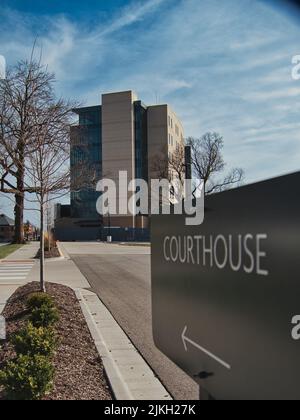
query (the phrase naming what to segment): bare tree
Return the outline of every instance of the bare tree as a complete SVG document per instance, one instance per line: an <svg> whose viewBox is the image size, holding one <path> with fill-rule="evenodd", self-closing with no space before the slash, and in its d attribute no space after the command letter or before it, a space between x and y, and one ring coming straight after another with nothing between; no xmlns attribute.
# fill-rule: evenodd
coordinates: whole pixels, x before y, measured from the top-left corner
<svg viewBox="0 0 300 420"><path fill-rule="evenodd" d="M34 193L35 198L27 198L27 200L38 205L38 210L40 214L40 281L41 291L45 291L45 277L44 256L45 248L44 238L45 224L45 217L49 218L49 206L51 202L71 192L78 192L83 190L95 188L97 177L94 166L88 166L88 162L86 161L87 145L78 138L72 135L73 143L71 144L70 130L74 128L71 124L72 120L72 110L77 104L62 100L56 101L54 99L41 109L36 110L34 115L35 127L32 135L33 141L32 146L25 161L26 179L26 187ZM76 151L77 156L76 161L72 162L73 169L71 175L70 166L70 162L71 148L79 147Z"/></svg>
<svg viewBox="0 0 300 420"><path fill-rule="evenodd" d="M61 100L57 102L50 101L46 107L34 113L35 129L32 134L33 141L33 146L25 161L26 176L26 185L35 192L36 199L29 200L38 204L40 215L40 281L41 291L45 291L44 258L45 245L44 242L44 222L46 206L53 200L69 192L70 186L70 167L69 163L70 153L70 137L69 133L70 123L70 104Z"/></svg>
<svg viewBox="0 0 300 420"><path fill-rule="evenodd" d="M161 152L157 153L151 160L150 169L152 173L152 177L159 179L167 179L171 182L175 178L184 183L186 169L185 166L185 150L184 146L178 145L174 152L169 152L167 146L166 148L162 148Z"/></svg>
<svg viewBox="0 0 300 420"><path fill-rule="evenodd" d="M222 191L231 187L234 185L239 185L244 180L244 170L240 168L234 168L225 176L218 178L218 174L224 172L226 165L222 152L224 145L223 138L217 133L207 133L200 138L188 138L187 143L191 148L193 173L196 178L204 181L206 195Z"/></svg>
<svg viewBox="0 0 300 420"><path fill-rule="evenodd" d="M72 167L70 191L75 192L90 190L95 191L97 183L101 177L101 169L99 164L91 163L91 159L90 157L92 150L89 141L88 130L85 126L72 125L70 134L72 142L71 147L71 161ZM102 177L107 176L102 173Z"/></svg>
<svg viewBox="0 0 300 420"><path fill-rule="evenodd" d="M24 243L24 237L23 221L24 213L24 202L26 193L33 193L34 191L31 186L25 186L26 174L25 164L27 156L34 150L34 134L37 122L35 118L36 113L47 107L54 97L54 90L53 85L54 79L54 75L50 73L38 62L35 62L31 57L30 61L19 62L12 70L8 71L6 79L0 81L0 191L7 194L13 194L15 197L15 243Z"/></svg>
<svg viewBox="0 0 300 420"><path fill-rule="evenodd" d="M184 145L178 145L174 151L169 151L168 147L163 147L160 152L159 152L152 157L150 161L150 165L151 179L166 180L172 185L170 192L170 197L165 204L171 203L174 204L174 201L182 200L182 196L184 189L184 183L186 176L185 151ZM163 199L161 195L160 200L161 204L163 204Z"/></svg>

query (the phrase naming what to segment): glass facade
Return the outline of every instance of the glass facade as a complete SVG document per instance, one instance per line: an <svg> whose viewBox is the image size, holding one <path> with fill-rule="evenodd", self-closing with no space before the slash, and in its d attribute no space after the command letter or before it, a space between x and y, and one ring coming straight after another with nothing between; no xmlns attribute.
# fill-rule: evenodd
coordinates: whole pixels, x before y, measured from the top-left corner
<svg viewBox="0 0 300 420"><path fill-rule="evenodd" d="M135 160L136 178L144 180L148 182L148 152L147 129L147 108L141 101L137 101L134 103L135 125Z"/></svg>
<svg viewBox="0 0 300 420"><path fill-rule="evenodd" d="M79 125L71 127L71 172L72 182L74 186L71 193L71 218L89 220L100 220L100 217L96 210L96 202L99 197L99 193L95 191L96 183L102 178L102 106L96 106L94 107L84 108L73 110L79 115ZM147 107L140 101L135 101L134 106L135 153L135 162L136 178L143 179L148 182L148 156L147 123ZM77 184L81 185L83 177L94 181L88 186L76 188Z"/></svg>
<svg viewBox="0 0 300 420"><path fill-rule="evenodd" d="M101 105L95 107L85 108L74 110L79 116L79 125L71 128L71 175L74 187L71 193L71 217L89 220L94 219L99 219L100 217L96 210L96 202L100 194L95 191L96 183L101 179L102 173L102 154Z"/></svg>

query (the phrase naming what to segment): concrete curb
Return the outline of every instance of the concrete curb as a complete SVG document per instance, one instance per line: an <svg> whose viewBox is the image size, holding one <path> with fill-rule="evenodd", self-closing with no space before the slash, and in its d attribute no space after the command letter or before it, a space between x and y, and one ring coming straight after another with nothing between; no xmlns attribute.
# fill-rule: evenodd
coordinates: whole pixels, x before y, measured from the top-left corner
<svg viewBox="0 0 300 420"><path fill-rule="evenodd" d="M164 387L156 377L149 366L138 352L110 313L100 300L97 295L87 290L81 289L76 289L75 292L80 304L92 336L103 363L105 371L111 386L114 395L117 400L163 400L167 401L172 399Z"/></svg>
<svg viewBox="0 0 300 420"><path fill-rule="evenodd" d="M61 256L57 258L54 260L61 260L65 259L69 259L69 257L65 255L61 248L59 241L57 241L57 248L60 255ZM54 259L52 259L53 261Z"/></svg>

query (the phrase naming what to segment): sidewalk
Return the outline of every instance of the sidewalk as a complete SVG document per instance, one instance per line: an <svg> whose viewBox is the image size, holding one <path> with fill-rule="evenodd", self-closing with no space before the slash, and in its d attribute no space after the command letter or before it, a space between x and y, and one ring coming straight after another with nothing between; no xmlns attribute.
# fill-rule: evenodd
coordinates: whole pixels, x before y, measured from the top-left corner
<svg viewBox="0 0 300 420"><path fill-rule="evenodd" d="M69 287L75 290L79 288L88 289L90 288L90 285L72 260L61 259L54 259L46 260L45 265L45 278L46 282L50 282L64 285ZM30 273L30 281L39 281L39 274L40 266L38 260Z"/></svg>
<svg viewBox="0 0 300 420"><path fill-rule="evenodd" d="M172 400L170 395L146 362L135 348L129 339L96 294L90 291L90 285L72 260L68 259L67 253L65 257L46 260L45 265L45 277L46 281L68 286L74 290L79 301L95 344L104 365L105 370L113 392L117 400ZM23 247L4 260L0 261L0 315L3 310L8 299L15 291L19 287L33 281L39 281L39 261L33 259L39 248L38 244L31 244Z"/></svg>
<svg viewBox="0 0 300 420"><path fill-rule="evenodd" d="M28 245L25 245L21 248L2 260L0 260L0 314L1 314L9 297L16 291L16 289L25 284L29 281L29 276L32 269L36 263L34 259L35 256L38 251L39 245L36 243L32 243Z"/></svg>
<svg viewBox="0 0 300 420"><path fill-rule="evenodd" d="M39 243L35 242L32 242L31 244L25 245L4 259L5 260L13 261L28 260L33 260L35 257L39 249Z"/></svg>
<svg viewBox="0 0 300 420"><path fill-rule="evenodd" d="M32 243L24 246L1 261L0 262L0 314L1 314L8 299L16 290L19 287L33 281L39 282L39 272L40 268L38 259L34 259L38 251L39 247L39 243ZM85 288L90 288L89 284L73 262L73 261L61 258L46 260L45 265L45 275L46 281L65 285L71 287L72 289Z"/></svg>

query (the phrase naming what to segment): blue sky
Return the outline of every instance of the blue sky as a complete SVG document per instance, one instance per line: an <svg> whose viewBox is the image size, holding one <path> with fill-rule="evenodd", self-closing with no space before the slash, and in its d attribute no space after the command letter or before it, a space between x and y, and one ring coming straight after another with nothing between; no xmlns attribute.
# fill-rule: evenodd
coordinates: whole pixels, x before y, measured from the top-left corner
<svg viewBox="0 0 300 420"><path fill-rule="evenodd" d="M0 51L11 65L29 55L35 38L43 51L43 61L56 73L58 94L80 100L87 105L99 103L101 92L134 89L147 104L155 103L158 96L160 102L169 102L183 121L186 136L200 136L208 131L218 131L225 137L225 157L229 167L240 166L245 169L247 183L299 170L300 166L300 81L291 79L292 57L300 54L300 19L295 13L281 8L278 2L247 0L99 0L72 1L1 0Z"/></svg>

